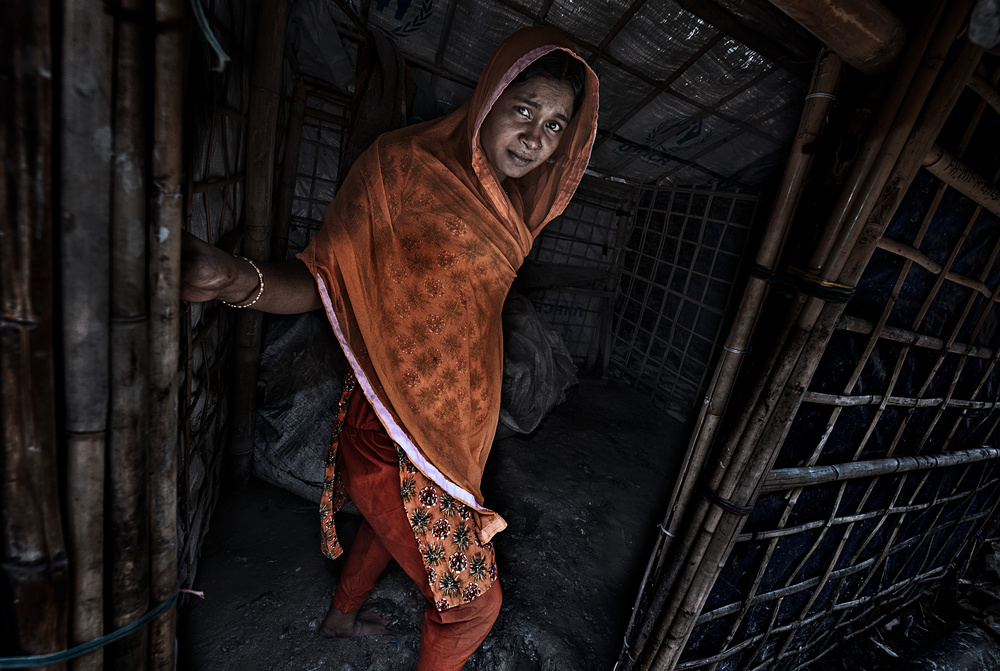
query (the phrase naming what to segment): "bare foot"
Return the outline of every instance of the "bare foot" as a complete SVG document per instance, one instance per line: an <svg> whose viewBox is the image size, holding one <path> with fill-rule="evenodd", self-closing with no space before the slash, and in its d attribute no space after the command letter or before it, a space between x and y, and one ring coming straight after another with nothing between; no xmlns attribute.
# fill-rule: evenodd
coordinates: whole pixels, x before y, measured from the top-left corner
<svg viewBox="0 0 1000 671"><path fill-rule="evenodd" d="M328 638L340 638L388 634L387 626L390 621L373 608L366 608L350 613L344 613L332 605L319 631L322 636Z"/></svg>

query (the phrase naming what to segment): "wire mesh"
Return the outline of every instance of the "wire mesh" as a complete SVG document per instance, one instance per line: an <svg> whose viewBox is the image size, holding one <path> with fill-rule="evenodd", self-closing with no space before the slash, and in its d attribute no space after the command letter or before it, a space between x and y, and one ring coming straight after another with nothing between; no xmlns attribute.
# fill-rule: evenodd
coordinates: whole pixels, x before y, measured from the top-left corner
<svg viewBox="0 0 1000 671"><path fill-rule="evenodd" d="M654 402L680 421L686 421L704 391L733 296L733 290L742 265L757 204L757 196L706 188L646 188L639 193L626 245L622 275L615 302L613 347L611 359L611 372L651 396Z"/></svg>

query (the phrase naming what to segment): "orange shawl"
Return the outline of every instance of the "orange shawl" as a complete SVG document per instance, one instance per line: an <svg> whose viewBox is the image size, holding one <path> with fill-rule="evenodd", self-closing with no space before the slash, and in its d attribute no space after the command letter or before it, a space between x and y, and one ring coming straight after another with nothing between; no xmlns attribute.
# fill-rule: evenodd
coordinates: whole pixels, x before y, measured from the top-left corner
<svg viewBox="0 0 1000 671"><path fill-rule="evenodd" d="M507 525L498 514L484 507L480 481L498 422L503 359L501 309L516 272L542 227L564 210L584 173L596 133L598 102L596 74L587 66L584 101L564 132L560 145L548 162L519 179L507 179L508 197L493 173L479 143L479 126L505 87L532 61L555 49L573 50L561 34L549 28L526 28L510 36L487 62L471 101L445 117L382 135L357 161L327 212L324 226L300 257L316 278L326 312L361 387L388 432L422 473L478 513L481 540L485 542Z"/></svg>

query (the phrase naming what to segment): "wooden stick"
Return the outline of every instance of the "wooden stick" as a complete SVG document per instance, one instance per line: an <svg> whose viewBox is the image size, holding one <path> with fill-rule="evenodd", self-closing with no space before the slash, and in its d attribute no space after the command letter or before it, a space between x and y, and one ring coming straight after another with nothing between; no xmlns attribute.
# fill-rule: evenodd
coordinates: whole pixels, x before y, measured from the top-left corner
<svg viewBox="0 0 1000 671"><path fill-rule="evenodd" d="M5 158L0 167L0 197L8 215L0 218L0 293L3 299L0 326L0 424L3 434L2 502L3 576L8 586L10 600L0 604L0 634L4 649L19 654L46 654L66 648L69 576L63 539L56 462L57 438L53 343L54 303L53 178L51 161L53 146L53 106L50 4L21 0L0 5L0 23L14 28L4 31L0 72L5 93L4 119L12 125L0 138L0 150Z"/></svg>
<svg viewBox="0 0 1000 671"><path fill-rule="evenodd" d="M978 73L973 75L969 83L969 87L978 94L997 111L1000 112L1000 92L990 80Z"/></svg>
<svg viewBox="0 0 1000 671"><path fill-rule="evenodd" d="M277 111L280 101L279 93L287 11L287 0L264 0L259 8L257 46L251 88L248 135L248 155L246 201L246 218L243 254L254 261L268 260L272 225L273 173ZM232 472L238 482L246 482L252 469L255 420L254 410L258 370L262 315L255 310L240 310L236 322L236 336L235 371L230 419L231 433L229 452L233 465Z"/></svg>
<svg viewBox="0 0 1000 671"><path fill-rule="evenodd" d="M178 587L177 483L178 435L179 303L180 251L184 212L181 182L183 171L183 115L184 93L182 64L185 60L184 17L184 0L156 0L155 9L156 28L153 88L153 123L152 172L156 177L151 195L149 227L149 343L148 403L150 570L152 605L166 601ZM171 671L175 668L176 609L172 609L149 624L149 668L155 671Z"/></svg>

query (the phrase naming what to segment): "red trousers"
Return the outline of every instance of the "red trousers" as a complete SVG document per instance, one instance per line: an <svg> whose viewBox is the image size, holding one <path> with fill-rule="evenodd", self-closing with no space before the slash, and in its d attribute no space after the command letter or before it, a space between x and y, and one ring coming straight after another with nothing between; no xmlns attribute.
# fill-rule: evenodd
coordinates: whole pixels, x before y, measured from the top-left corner
<svg viewBox="0 0 1000 671"><path fill-rule="evenodd" d="M335 607L347 614L359 610L390 560L394 559L415 582L429 602L424 614L417 671L459 671L484 640L498 615L502 599L499 582L471 602L440 612L434 606L423 560L404 508L400 494L399 462L395 447L359 387L352 396L339 444L337 466L348 494L364 516L364 521L354 542L349 549L333 601Z"/></svg>

